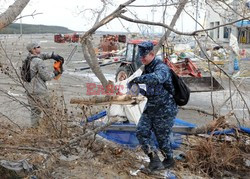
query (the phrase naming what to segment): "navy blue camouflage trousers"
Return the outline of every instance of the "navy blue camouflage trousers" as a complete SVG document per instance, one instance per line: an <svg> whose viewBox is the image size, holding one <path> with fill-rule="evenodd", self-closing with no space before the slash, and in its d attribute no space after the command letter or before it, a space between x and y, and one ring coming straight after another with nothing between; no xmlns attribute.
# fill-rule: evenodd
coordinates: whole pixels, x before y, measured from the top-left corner
<svg viewBox="0 0 250 179"><path fill-rule="evenodd" d="M155 147L152 144L152 132L154 132L157 141L159 146L159 148L162 153L164 157L173 157L173 152L171 146L170 134L172 133L172 128L174 124L174 118L176 117L169 117L171 116L165 117L157 117L145 114L142 114L142 115L139 121L136 131L136 135L139 142L141 146L146 155L154 151L155 151Z"/></svg>

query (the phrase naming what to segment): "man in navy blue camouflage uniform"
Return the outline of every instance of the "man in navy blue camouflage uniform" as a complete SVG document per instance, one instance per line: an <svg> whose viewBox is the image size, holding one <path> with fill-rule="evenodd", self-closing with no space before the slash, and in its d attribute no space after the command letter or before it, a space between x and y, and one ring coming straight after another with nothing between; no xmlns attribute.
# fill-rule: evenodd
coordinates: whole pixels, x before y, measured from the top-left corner
<svg viewBox="0 0 250 179"><path fill-rule="evenodd" d="M167 168L173 167L174 164L173 153L171 146L170 136L174 122L174 118L176 117L178 111L177 106L173 97L174 87L173 87L171 75L169 67L163 63L161 59L157 58L152 50L153 50L153 43L149 41L142 43L138 45L139 49L139 53L141 62L145 65L145 69L142 75L132 80L129 84L130 86L134 83L139 84L146 84L146 90L143 95L147 97L148 100L138 124L136 132L136 135L141 145L144 152L149 156L150 160L149 166L147 167L150 171L159 170ZM160 149L165 159L161 162L154 148L151 144L151 136L152 132L154 132ZM169 87L167 91L163 86L163 83L164 84Z"/></svg>

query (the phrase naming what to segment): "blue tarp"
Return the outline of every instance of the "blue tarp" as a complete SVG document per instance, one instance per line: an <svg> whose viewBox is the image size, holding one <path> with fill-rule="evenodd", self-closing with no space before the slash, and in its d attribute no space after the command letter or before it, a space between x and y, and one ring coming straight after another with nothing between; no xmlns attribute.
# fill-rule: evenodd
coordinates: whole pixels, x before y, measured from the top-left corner
<svg viewBox="0 0 250 179"><path fill-rule="evenodd" d="M237 22L234 24L238 27L250 27L250 20L243 20L241 21Z"/></svg>
<svg viewBox="0 0 250 179"><path fill-rule="evenodd" d="M111 130L107 130L99 133L97 133L101 136L109 140L122 145L126 147L133 148L137 147L139 145L139 141L137 140L136 133L135 131L123 131ZM182 142L182 134L178 133L174 133L171 135L172 147L174 149L175 149L179 147ZM184 126L192 128L197 126L193 124L182 120L180 119L175 119L175 121L174 125L179 126ZM155 136L153 134L152 137L152 142L154 143L155 147L158 147ZM125 125L130 125L135 126L135 124L127 124ZM121 126L125 124L114 124L116 125L120 125Z"/></svg>
<svg viewBox="0 0 250 179"><path fill-rule="evenodd" d="M122 145L126 147L133 148L137 147L139 144L138 140L137 140L135 131L127 131L111 130L108 130L100 132L98 134L106 139ZM185 133L173 133L171 136L172 144L172 148L174 149L179 147L182 142L182 136L187 134ZM179 119L176 118L174 122L175 127L176 126L184 126L188 128L194 128L198 126L194 124L187 122L183 120ZM97 120L107 115L107 112L104 110L97 114L92 116L87 119L87 122L91 122L95 120ZM223 135L233 133L235 132L235 129L226 129L224 130L219 131L215 131L211 134L216 135ZM121 123L117 123L112 125L117 125L120 127L124 127L128 126L135 127L135 124L127 123L126 124ZM242 127L238 128L242 131L250 134L250 128ZM152 137L152 143L154 143L156 148L157 147L158 147L155 136L153 134ZM80 125L84 125L84 121L81 121Z"/></svg>

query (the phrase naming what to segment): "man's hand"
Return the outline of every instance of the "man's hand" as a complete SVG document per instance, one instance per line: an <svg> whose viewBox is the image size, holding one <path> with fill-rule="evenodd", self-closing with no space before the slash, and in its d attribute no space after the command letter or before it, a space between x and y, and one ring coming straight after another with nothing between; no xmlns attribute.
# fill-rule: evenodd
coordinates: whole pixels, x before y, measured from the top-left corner
<svg viewBox="0 0 250 179"><path fill-rule="evenodd" d="M128 88L130 89L133 85L134 84L138 84L139 80L139 77L136 77L128 83Z"/></svg>
<svg viewBox="0 0 250 179"><path fill-rule="evenodd" d="M127 94L130 95L134 96L138 96L140 92L140 88L138 84L134 83L133 83L131 87L130 89L129 87L129 90Z"/></svg>
<svg viewBox="0 0 250 179"><path fill-rule="evenodd" d="M61 56L57 54L54 54L54 51L51 56L51 58L55 60L56 61L61 61L63 65L64 61L64 58Z"/></svg>
<svg viewBox="0 0 250 179"><path fill-rule="evenodd" d="M56 77L61 74L63 73L56 70L52 71L54 72L55 76Z"/></svg>

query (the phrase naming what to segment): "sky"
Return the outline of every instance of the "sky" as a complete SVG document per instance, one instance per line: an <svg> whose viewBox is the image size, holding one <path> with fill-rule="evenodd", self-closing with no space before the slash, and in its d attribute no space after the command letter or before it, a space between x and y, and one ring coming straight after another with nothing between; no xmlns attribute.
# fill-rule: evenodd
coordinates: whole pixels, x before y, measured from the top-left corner
<svg viewBox="0 0 250 179"><path fill-rule="evenodd" d="M49 25L56 25L66 27L72 30L77 31L85 31L89 29L93 26L95 19L91 19L92 15L91 11L85 11L85 13L80 13L80 10L87 9L97 9L102 7L102 3L100 3L100 0L30 0L30 2L25 8L21 14L23 16L32 14L35 10L35 13L43 13L32 17L26 17L21 20L15 21L18 23L36 24ZM126 32L123 25L127 27L131 32L142 31L161 32L163 28L157 27L142 27L138 28L137 24L133 24L125 21L120 22L117 18L107 25L98 30L109 31L122 31ZM139 18L146 20L153 20L157 22L161 20L162 7L157 8L153 13L152 8L132 8L131 6L130 10L138 15ZM194 30L195 25L193 21L185 15L182 15L180 19L177 24L176 28L181 31L190 31ZM13 0L0 0L0 11L2 12L10 5L15 1ZM127 1L128 0L113 0L117 6L111 7L107 10L107 14L111 13L118 5ZM143 5L147 4L151 4L154 2L151 0L137 0L135 4L139 4ZM174 13L174 9L173 7L168 10L167 20L170 21Z"/></svg>

